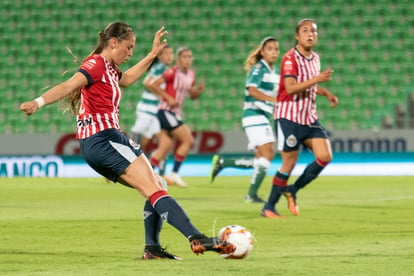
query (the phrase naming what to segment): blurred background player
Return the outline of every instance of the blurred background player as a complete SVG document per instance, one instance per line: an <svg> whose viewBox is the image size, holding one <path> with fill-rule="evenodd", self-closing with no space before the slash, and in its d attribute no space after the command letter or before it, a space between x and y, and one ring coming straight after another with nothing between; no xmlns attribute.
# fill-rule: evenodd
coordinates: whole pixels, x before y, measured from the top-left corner
<svg viewBox="0 0 414 276"><path fill-rule="evenodd" d="M262 210L262 216L273 218L281 217L275 207L282 193L287 197L289 209L293 215L298 215L299 211L296 202L296 193L316 178L323 169L332 159L332 152L327 132L319 122L316 110L316 95L326 96L332 108L336 107L338 102L337 97L324 88L320 87L318 83L330 81L332 72L331 68L321 72L319 55L312 50L318 41L317 25L313 19L303 19L298 22L295 33L296 46L288 51L283 57L281 65L281 82L279 88L275 113L275 129L277 130L278 148L281 152L282 164L273 179L273 183L268 200ZM311 150L316 160L309 164L293 185L287 186L288 179L298 159L300 144Z"/></svg>
<svg viewBox="0 0 414 276"><path fill-rule="evenodd" d="M119 87L127 87L139 79L166 44L166 40L160 41L167 33L163 27L156 32L151 52L139 62L125 72L121 72L118 67L132 56L136 38L135 34L130 26L122 22L115 22L110 24L103 30L99 32L98 43L97 47L83 62L79 70L68 80L54 86L39 97L32 101L22 103L20 109L28 115L31 115L44 105L48 105L67 97L69 105L68 109L77 114L77 130L76 137L79 141L81 153L87 163L98 173L113 181L135 189L147 199L144 206L144 223L146 244L142 258L147 259L161 258L178 260L182 258L169 253L160 246L159 237L162 221L166 221L182 233L189 241L193 252L198 254L208 250L220 253L234 252L235 248L232 244L221 242L214 238L209 238L202 234L192 223L182 208L167 192L161 178L155 174L144 154L129 138L120 131L119 122L119 109L122 92Z"/></svg>
<svg viewBox="0 0 414 276"><path fill-rule="evenodd" d="M248 193L245 197L245 202L261 203L265 203L257 194L272 160L274 157L274 145L275 139L272 127L273 121L272 116L276 99L276 94L279 87L280 75L278 70L274 65L280 54L279 43L274 37L267 37L262 40L260 45L250 53L245 63L245 69L248 75L246 80L245 89L245 94L242 121L242 126L248 139L248 150L254 150L255 159L239 158L224 158L217 155L213 156L212 167L210 175L210 182L212 182L222 168L226 167L249 168L253 167L253 172Z"/></svg>
<svg viewBox="0 0 414 276"><path fill-rule="evenodd" d="M150 160L151 165L155 168L159 166L160 160L164 160L169 151L174 139L178 142L174 155L174 164L172 172L167 179L168 182L185 188L187 185L181 178L178 173L183 161L185 160L187 154L193 145L193 137L189 128L184 123L182 117L182 111L185 98L188 92L192 100L199 97L205 88L203 81L196 85L196 75L194 71L191 67L193 62L193 55L191 49L184 47L177 49L177 61L174 67L165 71L162 76L151 84L151 90L159 90L162 83L166 84L165 92L166 92L177 101L178 105L172 107L167 100L163 98L159 105L158 117L161 125L161 131L159 137L159 142L157 150L152 153Z"/></svg>
<svg viewBox="0 0 414 276"><path fill-rule="evenodd" d="M136 110L135 123L131 129L133 141L138 143L146 154L150 154L149 150L147 147L148 143L154 138L158 140L159 133L161 129L157 115L160 98L164 97L169 102L171 106L176 106L177 102L163 90L150 91L150 84L162 76L162 73L173 63L174 57L174 53L172 47L167 44L162 51L150 66L149 71L143 82L145 89L141 96L141 100L137 103ZM165 166L166 162L163 159L160 163L160 175L164 175ZM160 88L165 89L165 84L162 84Z"/></svg>

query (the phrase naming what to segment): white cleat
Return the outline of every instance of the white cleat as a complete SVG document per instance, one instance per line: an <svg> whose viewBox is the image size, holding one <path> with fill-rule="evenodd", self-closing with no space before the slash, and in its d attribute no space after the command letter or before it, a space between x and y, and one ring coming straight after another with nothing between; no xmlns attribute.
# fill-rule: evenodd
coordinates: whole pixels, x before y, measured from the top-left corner
<svg viewBox="0 0 414 276"><path fill-rule="evenodd" d="M178 174L173 172L174 173L171 173L168 177L169 182L172 182L170 183L180 187L186 187L188 186L181 178Z"/></svg>

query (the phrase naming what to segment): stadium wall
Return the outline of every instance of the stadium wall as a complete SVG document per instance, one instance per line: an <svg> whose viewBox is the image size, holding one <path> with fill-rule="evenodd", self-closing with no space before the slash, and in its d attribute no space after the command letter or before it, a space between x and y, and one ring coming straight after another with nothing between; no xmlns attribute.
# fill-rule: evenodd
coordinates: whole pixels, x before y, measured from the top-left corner
<svg viewBox="0 0 414 276"><path fill-rule="evenodd" d="M335 131L330 133L333 152L342 153L397 153L414 152L414 129L408 129L404 130L388 130L374 131L370 130L346 131ZM0 135L0 156L11 155L79 155L79 148L78 143L73 132L68 134L20 134ZM241 131L220 132L212 131L193 132L195 144L190 154L194 155L199 154L212 154L216 153L225 154L242 154L247 152L247 140L245 134Z"/></svg>
<svg viewBox="0 0 414 276"><path fill-rule="evenodd" d="M332 145L334 152L334 161L323 171L323 175L414 175L414 130L398 130L364 131L337 131L330 133ZM100 177L84 161L79 154L78 143L73 134L26 134L0 135L0 177ZM253 156L252 152L246 150L247 141L243 132L221 132L206 131L202 132L194 132L195 144L180 172L183 176L208 176L210 169L211 156L217 153L228 156ZM304 150L292 174L298 176L313 158L311 153ZM252 171L229 168L223 171L222 175L250 175ZM267 174L272 175L281 164L280 154L277 154ZM167 172L173 167L171 158L167 163Z"/></svg>

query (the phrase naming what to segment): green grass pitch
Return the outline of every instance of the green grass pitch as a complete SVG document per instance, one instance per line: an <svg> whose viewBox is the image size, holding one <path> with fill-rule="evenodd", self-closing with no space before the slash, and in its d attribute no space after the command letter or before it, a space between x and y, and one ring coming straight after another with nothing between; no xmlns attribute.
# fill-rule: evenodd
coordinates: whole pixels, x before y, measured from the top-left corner
<svg viewBox="0 0 414 276"><path fill-rule="evenodd" d="M254 248L248 257L242 260L226 260L211 251L197 257L192 253L188 242L181 234L169 225L165 224L161 236L162 244L167 245L169 251L182 257L184 261L160 260L140 261L144 242L142 211L144 199L135 191L120 185L106 183L103 178L75 179L53 179L31 178L0 179L0 275L211 275L414 275L414 177L355 177L321 176L298 194L300 216L294 217L288 212L285 199L278 205L279 212L286 215L286 219L270 220L259 216L261 205L244 203L243 198L248 188L249 177L219 177L210 185L206 177L183 178L189 183L189 188L170 187L170 193L183 206L195 225L204 233L211 235L227 224L237 224L247 227L255 236ZM270 189L271 177L267 177L258 193L266 199Z"/></svg>

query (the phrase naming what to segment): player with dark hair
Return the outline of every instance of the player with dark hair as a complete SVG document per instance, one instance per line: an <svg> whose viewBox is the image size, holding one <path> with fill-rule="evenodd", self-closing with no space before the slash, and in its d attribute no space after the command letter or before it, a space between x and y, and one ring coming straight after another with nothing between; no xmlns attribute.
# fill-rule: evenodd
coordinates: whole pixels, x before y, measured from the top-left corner
<svg viewBox="0 0 414 276"><path fill-rule="evenodd" d="M161 126L161 130L159 138L159 144L157 150L151 155L150 162L154 169L159 166L160 160L164 160L171 148L174 139L179 143L174 154L174 164L172 172L167 178L168 182L181 187L186 187L187 185L178 174L180 168L194 142L191 132L187 125L183 123L182 112L185 96L186 98L187 92L192 100L197 99L205 89L203 81L196 85L196 75L194 71L191 67L193 62L193 57L192 50L186 47L180 47L177 51L177 63L173 68L166 70L161 77L152 83L151 89L156 90L162 90L159 85L166 83L165 91L177 101L179 105L173 106L164 98L160 100L158 116Z"/></svg>
<svg viewBox="0 0 414 276"><path fill-rule="evenodd" d="M137 190L147 199L144 208L144 219L146 242L143 259L163 258L168 259L182 259L171 254L160 246L159 235L161 228L161 220L166 221L182 233L189 240L193 252L197 254L205 252L206 250L221 253L234 251L235 247L231 244L219 241L215 238L209 238L202 234L192 223L182 208L165 190L162 179L154 173L147 159L140 149L120 131L119 122L119 108L121 97L120 87L127 87L139 79L166 44L166 39L160 41L167 33L163 27L156 32L151 52L139 62L123 73L117 68L132 56L136 37L131 27L122 22L115 22L110 24L99 33L98 44L96 48L83 62L79 70L68 80L54 86L39 97L32 101L22 103L20 109L28 115L32 115L41 107L55 102L68 96L71 111L77 112L77 131L76 136L79 140L81 153L85 160L93 169L113 182L117 182ZM79 101L79 108L75 107Z"/></svg>
<svg viewBox="0 0 414 276"><path fill-rule="evenodd" d="M297 216L299 212L296 202L297 192L315 179L324 168L332 159L332 152L327 132L319 122L316 110L316 95L326 96L332 108L336 107L338 103L338 98L326 89L319 86L319 83L330 81L333 69L321 70L319 55L312 50L318 41L317 25L313 19L303 19L297 24L295 33L296 45L284 55L281 65L281 77L275 113L275 128L277 132L278 148L281 152L282 164L273 179L273 183L268 200L262 210L262 216L270 218L278 218L282 216L276 211L275 206L282 194L287 198L289 210ZM298 159L300 144L311 150L315 156L315 160L307 166L304 171L292 185L287 185L289 177Z"/></svg>
<svg viewBox="0 0 414 276"><path fill-rule="evenodd" d="M265 202L257 194L272 160L274 157L274 145L275 139L271 125L273 123L272 116L276 99L276 92L279 86L280 77L278 69L274 65L280 53L279 47L279 43L274 37L266 37L262 41L248 56L245 63L245 69L248 76L246 80L243 112L242 119L242 126L248 138L248 150L254 150L255 158L252 160L244 157L240 158L225 158L217 155L213 156L212 169L210 175L210 182L212 182L222 168L229 167L247 168L253 166L253 172L248 193L245 197L245 202L261 203Z"/></svg>

